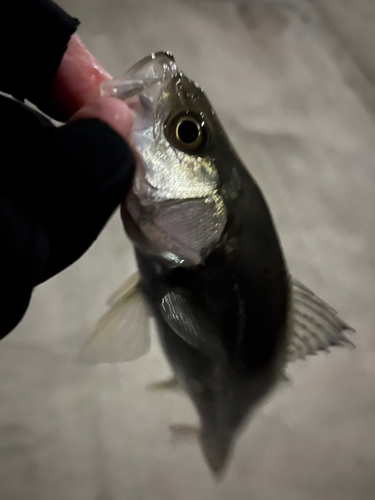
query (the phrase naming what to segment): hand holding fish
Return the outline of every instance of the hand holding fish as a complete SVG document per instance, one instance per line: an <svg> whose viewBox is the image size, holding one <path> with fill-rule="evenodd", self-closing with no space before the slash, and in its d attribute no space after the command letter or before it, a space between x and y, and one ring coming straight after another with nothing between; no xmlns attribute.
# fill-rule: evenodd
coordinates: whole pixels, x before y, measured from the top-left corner
<svg viewBox="0 0 375 500"><path fill-rule="evenodd" d="M0 140L3 160L0 166L0 273L3 292L1 309L0 338L13 329L25 313L34 287L69 266L83 254L96 238L113 212L124 198L130 186L134 167L133 155L126 141L130 133L133 119L127 104L112 98L100 98L99 85L109 77L74 33L78 23L49 0L14 0L3 5L0 23L1 58L0 91L13 95L18 101L0 95L0 107L3 126ZM26 98L51 117L68 123L56 128L49 119L19 101Z"/></svg>

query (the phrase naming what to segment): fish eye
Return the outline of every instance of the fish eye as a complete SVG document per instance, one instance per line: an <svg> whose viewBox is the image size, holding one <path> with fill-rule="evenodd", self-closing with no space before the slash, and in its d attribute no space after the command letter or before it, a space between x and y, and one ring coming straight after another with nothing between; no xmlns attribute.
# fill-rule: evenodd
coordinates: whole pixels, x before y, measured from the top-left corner
<svg viewBox="0 0 375 500"><path fill-rule="evenodd" d="M176 126L176 139L184 145L188 147L193 149L201 144L203 139L202 134L202 129L200 124L195 119L188 117L184 117L179 120Z"/></svg>
<svg viewBox="0 0 375 500"><path fill-rule="evenodd" d="M203 119L190 112L186 112L175 116L167 122L165 130L168 139L172 145L186 152L196 152L202 148L207 143L207 133Z"/></svg>

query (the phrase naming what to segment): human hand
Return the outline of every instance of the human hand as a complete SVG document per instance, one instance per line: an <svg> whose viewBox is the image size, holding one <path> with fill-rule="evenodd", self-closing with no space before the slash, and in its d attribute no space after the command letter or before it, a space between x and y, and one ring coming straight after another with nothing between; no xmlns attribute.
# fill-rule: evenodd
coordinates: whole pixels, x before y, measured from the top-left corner
<svg viewBox="0 0 375 500"><path fill-rule="evenodd" d="M5 125L0 140L3 153L0 168L0 276L3 291L1 305L0 338L13 329L22 317L28 306L33 288L70 265L84 253L96 238L113 212L125 197L131 183L134 167L134 158L126 141L131 133L132 115L125 103L112 98L98 99L100 82L110 78L84 46L77 35L73 35L50 87L49 95L39 107L51 117L68 122L60 127L54 127L50 121L39 113L16 101L0 96L1 119Z"/></svg>

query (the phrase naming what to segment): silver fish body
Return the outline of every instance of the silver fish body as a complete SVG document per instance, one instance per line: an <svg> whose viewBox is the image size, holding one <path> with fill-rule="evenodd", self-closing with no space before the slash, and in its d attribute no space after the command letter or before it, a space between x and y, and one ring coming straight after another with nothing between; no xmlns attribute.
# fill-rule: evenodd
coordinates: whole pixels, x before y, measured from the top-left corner
<svg viewBox="0 0 375 500"><path fill-rule="evenodd" d="M139 283L125 293L125 301L115 299L114 312L110 312L105 324L110 324L136 290L142 293L156 321L163 348L178 381L193 401L201 421L200 440L203 452L212 471L216 474L222 473L230 455L237 435L250 414L283 376L286 362L335 344L345 344L346 338L342 332L348 328L325 303L290 277L269 208L259 188L236 154L203 90L179 71L169 53L157 53L141 61L127 72L122 79L109 82L103 89L103 95L113 95L126 100L134 110L135 122L132 141L139 158L132 189L122 207L124 226L135 247L140 276Z"/></svg>
<svg viewBox="0 0 375 500"><path fill-rule="evenodd" d="M195 404L202 423L201 439L206 458L215 471L221 470L232 446L233 437L251 408L267 393L280 374L286 354L289 306L289 279L281 248L270 212L260 190L239 159L229 142L216 115L203 91L181 73L176 72L161 91L155 109L155 120L145 134L135 134L134 140L142 156L142 166L137 171L133 190L125 204L123 218L128 234L133 235L134 227L142 233L135 240L142 287L157 319L159 332L165 351L178 379ZM171 144L172 133L165 129L175 116L195 116L204 124L205 144L197 149ZM178 228L183 228L184 234L176 239ZM149 217L145 216L151 205L154 210ZM191 322L190 326L183 325L183 321ZM160 231L160 219L164 224Z"/></svg>

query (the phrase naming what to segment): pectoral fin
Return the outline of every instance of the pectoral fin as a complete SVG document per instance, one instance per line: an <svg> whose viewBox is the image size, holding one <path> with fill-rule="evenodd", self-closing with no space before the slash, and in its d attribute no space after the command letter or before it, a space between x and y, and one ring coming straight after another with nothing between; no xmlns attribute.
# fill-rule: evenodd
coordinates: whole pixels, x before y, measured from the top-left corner
<svg viewBox="0 0 375 500"><path fill-rule="evenodd" d="M222 352L222 347L219 339L215 336L210 323L198 306L192 302L189 296L182 291L171 291L164 296L161 302L161 312L165 320L172 330L186 342L198 350L207 354L211 354L218 351Z"/></svg>
<svg viewBox="0 0 375 500"><path fill-rule="evenodd" d="M322 350L326 351L332 346L354 346L353 344L344 332L353 332L354 330L340 319L334 309L319 298L307 288L292 277L292 332L288 349L288 361L293 361L297 359L303 359L309 355L313 355Z"/></svg>

